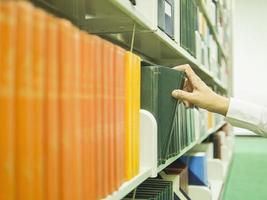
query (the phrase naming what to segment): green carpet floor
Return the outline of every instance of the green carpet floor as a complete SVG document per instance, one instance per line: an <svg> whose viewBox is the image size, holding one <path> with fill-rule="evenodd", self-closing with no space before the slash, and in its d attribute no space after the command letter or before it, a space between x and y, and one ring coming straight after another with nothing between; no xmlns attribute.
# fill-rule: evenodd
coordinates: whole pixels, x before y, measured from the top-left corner
<svg viewBox="0 0 267 200"><path fill-rule="evenodd" d="M230 168L229 175L225 187L223 196L222 200L267 200L267 139L260 137L236 137L235 144L235 152L231 169Z"/></svg>

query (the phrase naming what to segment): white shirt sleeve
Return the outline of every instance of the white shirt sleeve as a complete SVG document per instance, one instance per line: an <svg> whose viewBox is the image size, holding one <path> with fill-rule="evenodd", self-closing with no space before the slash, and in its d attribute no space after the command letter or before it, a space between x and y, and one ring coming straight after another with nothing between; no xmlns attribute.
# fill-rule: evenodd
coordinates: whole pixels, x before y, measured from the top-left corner
<svg viewBox="0 0 267 200"><path fill-rule="evenodd" d="M240 100L239 99L231 98L230 103L226 117L226 121L227 121L234 126L247 129L253 131L253 132L263 136L267 137L267 108L263 106L261 106L251 103Z"/></svg>

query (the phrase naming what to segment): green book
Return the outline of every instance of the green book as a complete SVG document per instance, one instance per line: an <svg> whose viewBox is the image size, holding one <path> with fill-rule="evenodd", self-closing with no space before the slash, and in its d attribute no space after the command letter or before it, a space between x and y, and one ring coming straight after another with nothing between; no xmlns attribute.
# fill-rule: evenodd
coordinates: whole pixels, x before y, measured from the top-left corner
<svg viewBox="0 0 267 200"><path fill-rule="evenodd" d="M177 88L180 89L183 87L184 81L185 73L170 68L159 66L145 66L141 68L141 108L146 110L152 113L157 121L158 129L158 165L162 164L166 159L166 150L171 133L172 128L177 104L178 101L171 96L172 91Z"/></svg>

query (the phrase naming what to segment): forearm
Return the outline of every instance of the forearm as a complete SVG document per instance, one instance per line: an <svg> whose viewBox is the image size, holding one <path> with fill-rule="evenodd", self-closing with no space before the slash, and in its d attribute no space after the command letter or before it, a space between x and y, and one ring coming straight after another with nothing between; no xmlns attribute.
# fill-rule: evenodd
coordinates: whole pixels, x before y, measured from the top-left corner
<svg viewBox="0 0 267 200"><path fill-rule="evenodd" d="M252 131L263 136L267 137L267 109L266 107L243 101L233 98L230 99L229 107L228 111L226 115L226 121L227 121L234 126L247 129Z"/></svg>
<svg viewBox="0 0 267 200"><path fill-rule="evenodd" d="M226 116L229 106L229 99L225 97L219 95L213 92L213 94L209 96L211 96L211 98L208 102L207 107L206 109L212 112L213 112Z"/></svg>

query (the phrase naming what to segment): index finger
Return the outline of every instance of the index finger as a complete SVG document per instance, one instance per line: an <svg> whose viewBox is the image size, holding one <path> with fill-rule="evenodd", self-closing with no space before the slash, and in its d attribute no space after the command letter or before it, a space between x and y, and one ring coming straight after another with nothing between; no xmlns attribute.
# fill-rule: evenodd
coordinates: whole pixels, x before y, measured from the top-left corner
<svg viewBox="0 0 267 200"><path fill-rule="evenodd" d="M197 76L190 66L191 65L185 64L186 65L182 65L174 67L172 68L176 70L185 72L190 82L194 85L196 85L198 82L198 78Z"/></svg>

